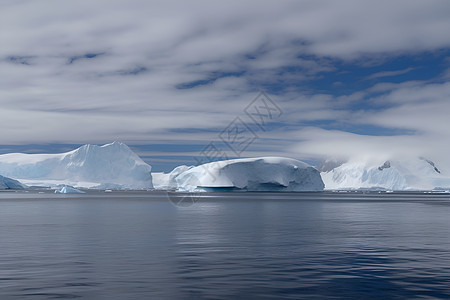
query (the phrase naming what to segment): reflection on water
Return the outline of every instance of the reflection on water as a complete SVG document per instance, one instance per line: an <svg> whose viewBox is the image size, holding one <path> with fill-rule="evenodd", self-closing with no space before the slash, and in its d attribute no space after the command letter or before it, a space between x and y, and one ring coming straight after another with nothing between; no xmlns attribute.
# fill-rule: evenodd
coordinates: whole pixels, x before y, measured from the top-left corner
<svg viewBox="0 0 450 300"><path fill-rule="evenodd" d="M357 194L345 195L320 193L284 194L209 194L190 207L176 207L160 193L96 193L80 196L0 193L0 299L49 299L72 298L103 299L191 299L265 298L276 299L347 298L450 298L450 200L448 195L398 194Z"/></svg>

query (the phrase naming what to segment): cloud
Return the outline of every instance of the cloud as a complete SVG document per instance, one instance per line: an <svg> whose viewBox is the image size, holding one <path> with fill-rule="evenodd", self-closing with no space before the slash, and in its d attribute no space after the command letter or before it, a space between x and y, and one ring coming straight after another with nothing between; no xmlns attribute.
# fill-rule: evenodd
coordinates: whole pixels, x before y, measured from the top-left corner
<svg viewBox="0 0 450 300"><path fill-rule="evenodd" d="M368 157L386 159L394 157L414 157L425 156L440 162L442 167L450 172L450 158L448 154L450 136L448 116L450 115L450 83L420 83L415 82L413 86L407 83L397 86L382 96L371 98L370 101L381 101L384 105L383 109L355 111L335 118L346 128L350 131L325 129L314 127L308 127L291 134L300 142L294 143L290 151L296 151L306 157L322 158L327 157L336 157L342 159L364 159ZM383 128L384 135L373 135L348 132L366 126L375 126L375 128ZM395 131L406 132L402 134Z"/></svg>
<svg viewBox="0 0 450 300"><path fill-rule="evenodd" d="M450 47L450 3L444 0L408 1L289 1L145 1L88 0L70 1L43 0L39 1L5 1L0 4L0 122L2 130L1 144L102 142L118 139L135 144L169 142L186 144L208 140L208 132L219 132L243 111L261 89L271 92L284 111L282 128L267 132L256 147L262 152L275 132L280 141L277 151L291 155L289 145L304 137L299 129L303 126L317 127L318 137L329 138L324 133L340 136L340 131L328 130L333 127L358 126L365 122L377 126L412 129L421 134L438 135L441 131L432 129L438 126L445 127L444 115L448 110L445 102L427 100L447 96L448 84L399 84L376 82L372 87L339 96L308 83L323 80L324 74L343 71L338 66L347 63L378 63L392 56L417 53ZM368 100L390 109L371 112L355 112L355 104ZM407 73L411 68L395 71L381 71L368 77L376 80ZM419 111L430 113L434 118L421 117ZM309 136L310 143L322 141ZM302 134L296 138L292 134L298 131ZM388 137L384 142L391 143L392 138ZM415 117L424 120L415 123ZM405 145L411 137L405 137Z"/></svg>
<svg viewBox="0 0 450 300"><path fill-rule="evenodd" d="M366 78L368 79L372 79L386 77L392 77L405 74L415 69L411 67L405 69L393 71L385 71L376 73L371 75Z"/></svg>

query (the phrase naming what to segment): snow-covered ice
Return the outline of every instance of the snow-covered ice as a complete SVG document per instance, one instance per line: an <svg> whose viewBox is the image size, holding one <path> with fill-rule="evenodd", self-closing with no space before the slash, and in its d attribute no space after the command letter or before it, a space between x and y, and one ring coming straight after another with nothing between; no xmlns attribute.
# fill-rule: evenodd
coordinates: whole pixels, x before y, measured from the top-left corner
<svg viewBox="0 0 450 300"><path fill-rule="evenodd" d="M194 167L192 166L180 165L172 170L170 173L152 173L153 184L155 189L162 190L176 190L178 187L177 183L175 179L178 175Z"/></svg>
<svg viewBox="0 0 450 300"><path fill-rule="evenodd" d="M321 173L325 185L325 189L334 190L357 189L380 189L401 191L404 190L430 190L450 187L450 179L447 175L443 174L437 165L433 162L424 158L417 158L381 160L371 158L363 160L352 160L334 168Z"/></svg>
<svg viewBox="0 0 450 300"><path fill-rule="evenodd" d="M160 190L164 190L168 189L168 182L170 173L156 172L152 172L152 181L154 189Z"/></svg>
<svg viewBox="0 0 450 300"><path fill-rule="evenodd" d="M154 186L158 189L194 192L195 191L223 191L234 190L257 191L314 191L327 190L378 189L398 191L407 190L450 190L450 175L436 163L426 158L403 158L379 159L371 157L363 159L354 158L346 162L330 160L323 163L319 168L322 172L298 160L279 157L264 157L229 160L209 163L195 167L183 165L179 166L169 173L154 173ZM153 189L151 167L147 164L126 145L118 141L101 146L88 144L69 152L57 154L30 154L16 153L0 155L0 189L23 189L29 186L45 186L55 188L66 186L101 189Z"/></svg>
<svg viewBox="0 0 450 300"><path fill-rule="evenodd" d="M316 169L303 162L293 159L278 157L263 157L257 158L235 159L209 163L194 167L181 166L177 168L170 174L169 179L168 186L176 187L180 191L186 191L190 192L203 191L219 191L234 190L257 191L321 191L324 187L320 174Z"/></svg>
<svg viewBox="0 0 450 300"><path fill-rule="evenodd" d="M147 164L126 145L119 142L115 142L101 146L87 144L71 152L56 154L31 154L15 153L0 155L0 174L17 179L30 185L51 186L59 184L65 184L77 187L102 188L106 187L140 189L152 188L151 166Z"/></svg>
<svg viewBox="0 0 450 300"><path fill-rule="evenodd" d="M157 190L165 190L167 189L167 185L169 181L169 177L170 173L156 172L152 172L152 178L153 188L155 188Z"/></svg>

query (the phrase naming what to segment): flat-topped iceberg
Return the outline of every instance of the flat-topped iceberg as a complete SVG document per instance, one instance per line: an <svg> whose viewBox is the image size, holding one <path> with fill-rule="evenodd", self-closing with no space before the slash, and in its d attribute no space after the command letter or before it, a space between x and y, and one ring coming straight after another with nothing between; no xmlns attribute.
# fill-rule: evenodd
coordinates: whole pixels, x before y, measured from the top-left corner
<svg viewBox="0 0 450 300"><path fill-rule="evenodd" d="M152 188L151 166L147 164L126 145L119 142L115 142L101 146L87 144L75 150L69 152L57 154L33 154L13 153L0 155L0 174L17 179L29 185L38 185L55 186L63 184L79 187L91 188L109 186L134 189L141 189Z"/></svg>
<svg viewBox="0 0 450 300"><path fill-rule="evenodd" d="M190 168L189 167L177 168L171 174L168 186L176 186L177 190L190 192L205 191L227 191L232 190L255 191L321 191L325 188L319 172L313 167L303 162L293 159L278 157L262 157L260 158L253 158L237 159L213 162Z"/></svg>

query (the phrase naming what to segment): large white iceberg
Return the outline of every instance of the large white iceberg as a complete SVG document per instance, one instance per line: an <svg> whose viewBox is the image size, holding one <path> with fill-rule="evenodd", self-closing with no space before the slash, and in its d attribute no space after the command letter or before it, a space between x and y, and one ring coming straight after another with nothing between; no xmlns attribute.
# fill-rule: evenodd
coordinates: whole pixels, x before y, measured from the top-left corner
<svg viewBox="0 0 450 300"><path fill-rule="evenodd" d="M40 185L55 186L63 184L73 186L90 188L110 186L134 189L141 189L152 188L151 166L146 163L125 144L118 142L115 142L101 146L87 144L71 152L56 154L33 154L13 153L0 155L0 173L6 176L15 178L29 185Z"/></svg>
<svg viewBox="0 0 450 300"><path fill-rule="evenodd" d="M27 188L27 186L23 184L16 180L6 177L0 175L0 190L7 189L17 189L21 190Z"/></svg>
<svg viewBox="0 0 450 300"><path fill-rule="evenodd" d="M423 158L381 160L372 158L363 160L351 160L329 170L325 170L320 173L325 184L325 189L332 190L369 189L380 189L401 191L404 190L421 190L448 189L450 186L450 178L442 172L436 164L430 160Z"/></svg>
<svg viewBox="0 0 450 300"><path fill-rule="evenodd" d="M256 191L320 191L324 189L324 185L318 171L307 164L297 160L279 157L264 157L258 158L235 159L209 163L194 167L188 167L184 166L173 171L169 177L168 186L176 187L179 191L195 192L200 191L226 191L233 190Z"/></svg>

